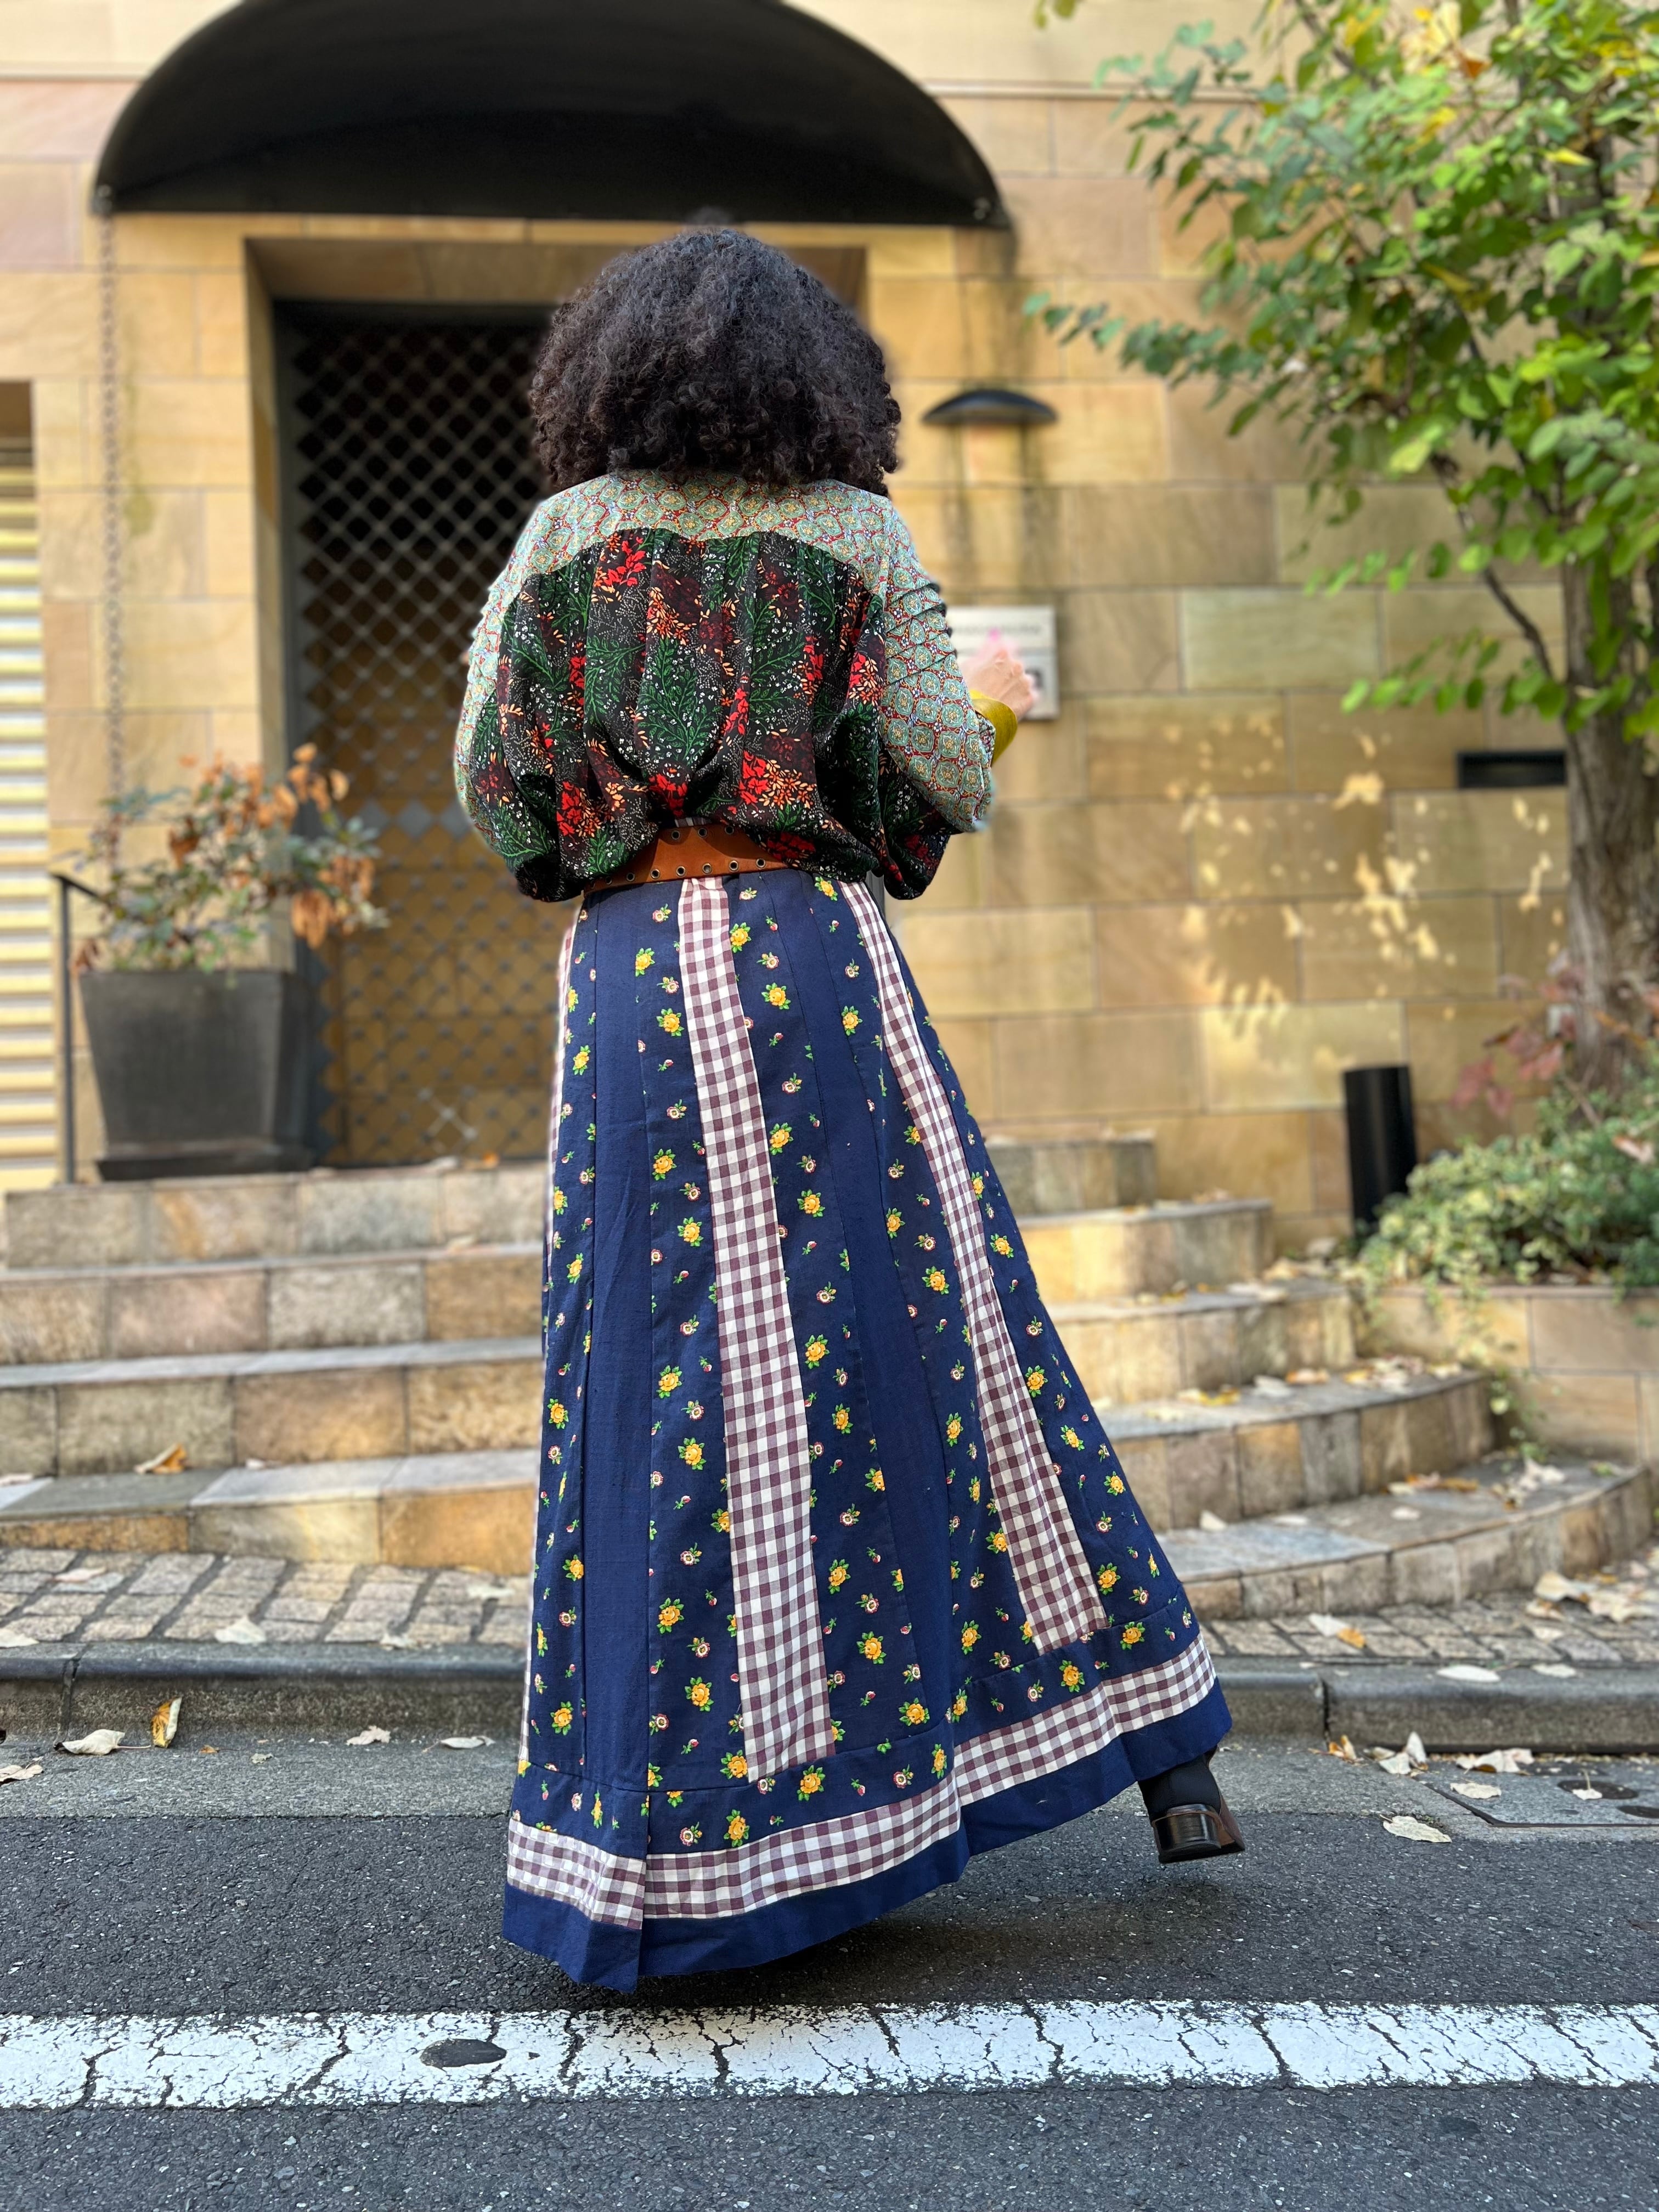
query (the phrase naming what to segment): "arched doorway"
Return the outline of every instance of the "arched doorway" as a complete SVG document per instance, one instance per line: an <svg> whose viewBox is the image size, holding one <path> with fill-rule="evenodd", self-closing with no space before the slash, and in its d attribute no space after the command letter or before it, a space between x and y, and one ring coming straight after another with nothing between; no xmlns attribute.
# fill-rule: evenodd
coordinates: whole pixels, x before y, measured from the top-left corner
<svg viewBox="0 0 1659 2212"><path fill-rule="evenodd" d="M135 95L111 134L98 177L100 204L113 212L399 217L439 228L458 217L522 223L519 240L477 244L440 305L411 296L342 297L325 257L258 239L251 258L273 292L283 517L288 745L311 742L351 778L352 800L380 830L388 930L332 949L320 963L316 1141L334 1164L392 1164L451 1152L520 1157L538 1149L545 1111L549 981L562 915L530 906L471 835L453 797L448 760L467 641L481 599L541 488L528 461L522 388L549 309L611 246L538 251L528 226L721 221L825 225L1003 225L995 185L975 149L934 101L877 55L778 0L609 0L601 9L556 0L242 0L176 49ZM857 298L863 256L854 243L800 251L844 295Z"/></svg>

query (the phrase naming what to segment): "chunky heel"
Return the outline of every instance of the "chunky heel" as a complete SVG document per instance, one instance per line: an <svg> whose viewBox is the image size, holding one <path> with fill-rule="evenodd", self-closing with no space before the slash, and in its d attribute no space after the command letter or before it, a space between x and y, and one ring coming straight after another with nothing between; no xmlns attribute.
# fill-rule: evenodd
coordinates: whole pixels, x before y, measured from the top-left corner
<svg viewBox="0 0 1659 2212"><path fill-rule="evenodd" d="M1160 1864L1175 1864L1241 1852L1245 1847L1239 1826L1224 1800L1216 1807L1193 1804L1176 1806L1156 1816L1150 1816Z"/></svg>

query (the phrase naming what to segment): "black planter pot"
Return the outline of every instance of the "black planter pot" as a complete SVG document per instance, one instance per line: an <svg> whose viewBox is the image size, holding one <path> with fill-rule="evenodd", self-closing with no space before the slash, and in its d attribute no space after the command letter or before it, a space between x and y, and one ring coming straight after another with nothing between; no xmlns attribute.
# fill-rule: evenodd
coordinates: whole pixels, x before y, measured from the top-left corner
<svg viewBox="0 0 1659 2212"><path fill-rule="evenodd" d="M310 994L307 983L290 971L253 969L222 971L89 971L81 978L82 1002L104 1117L107 1147L98 1165L106 1180L291 1170L309 1167L313 1156L305 1145Z"/></svg>

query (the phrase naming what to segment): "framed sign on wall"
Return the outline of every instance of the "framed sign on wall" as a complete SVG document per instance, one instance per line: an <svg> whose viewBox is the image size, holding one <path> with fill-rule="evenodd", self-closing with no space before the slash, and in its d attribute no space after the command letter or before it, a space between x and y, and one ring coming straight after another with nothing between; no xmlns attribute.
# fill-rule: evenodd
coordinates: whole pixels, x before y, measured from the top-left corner
<svg viewBox="0 0 1659 2212"><path fill-rule="evenodd" d="M1028 720L1057 719L1060 711L1055 617L1053 605L950 605L946 612L958 661L965 667L989 645L1001 643L1022 659L1036 696Z"/></svg>

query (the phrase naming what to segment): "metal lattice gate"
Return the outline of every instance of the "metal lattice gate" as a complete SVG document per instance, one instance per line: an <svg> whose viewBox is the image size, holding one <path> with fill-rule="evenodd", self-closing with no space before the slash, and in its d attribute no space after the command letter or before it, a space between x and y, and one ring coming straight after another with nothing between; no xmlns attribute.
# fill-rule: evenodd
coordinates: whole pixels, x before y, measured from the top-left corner
<svg viewBox="0 0 1659 2212"><path fill-rule="evenodd" d="M350 778L349 806L377 827L384 852L376 896L391 917L386 930L327 946L321 960L317 1141L334 1164L397 1164L453 1152L525 1156L539 1149L545 1124L555 964L564 913L523 899L505 867L477 841L453 794L450 752L463 695L466 647L484 596L542 488L529 458L526 388L538 333L525 321L387 319L300 308L283 322L293 730Z"/></svg>

